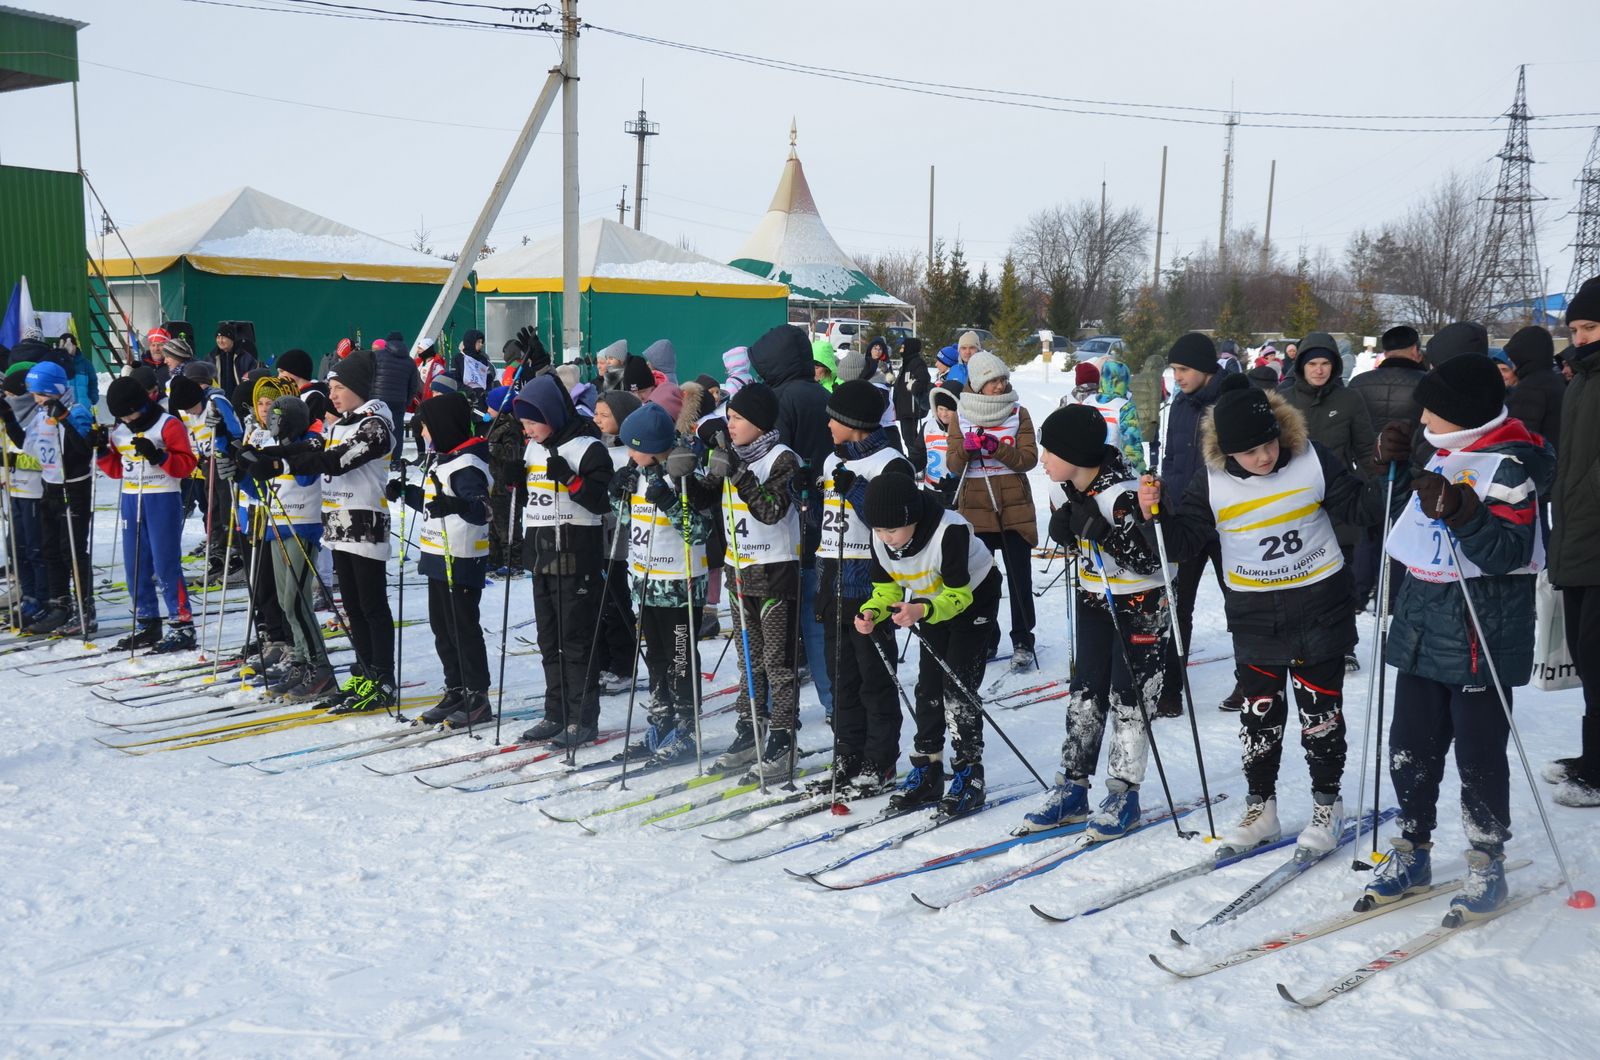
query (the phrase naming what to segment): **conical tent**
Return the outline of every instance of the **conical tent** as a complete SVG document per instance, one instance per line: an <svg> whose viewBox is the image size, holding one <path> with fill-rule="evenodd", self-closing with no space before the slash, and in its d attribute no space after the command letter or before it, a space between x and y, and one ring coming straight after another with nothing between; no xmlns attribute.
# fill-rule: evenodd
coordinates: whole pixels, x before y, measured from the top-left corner
<svg viewBox="0 0 1600 1060"><path fill-rule="evenodd" d="M835 241L821 218L797 153L792 126L790 150L780 181L767 213L730 263L734 268L789 285L791 302L827 303L889 308L910 308L874 283Z"/></svg>

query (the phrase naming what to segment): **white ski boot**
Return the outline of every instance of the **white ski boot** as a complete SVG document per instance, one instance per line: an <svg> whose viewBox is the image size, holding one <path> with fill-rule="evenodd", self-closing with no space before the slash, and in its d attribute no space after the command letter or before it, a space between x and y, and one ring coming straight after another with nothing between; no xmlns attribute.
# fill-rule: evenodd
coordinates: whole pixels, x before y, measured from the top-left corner
<svg viewBox="0 0 1600 1060"><path fill-rule="evenodd" d="M1343 799L1336 795L1313 792L1314 803L1310 823L1298 834L1297 851L1316 857L1321 857L1329 853L1338 846L1343 826Z"/></svg>
<svg viewBox="0 0 1600 1060"><path fill-rule="evenodd" d="M1232 828L1225 830L1219 841L1218 858L1248 851L1281 838L1282 832L1278 817L1275 797L1264 798L1250 793L1246 798L1246 807L1239 821Z"/></svg>

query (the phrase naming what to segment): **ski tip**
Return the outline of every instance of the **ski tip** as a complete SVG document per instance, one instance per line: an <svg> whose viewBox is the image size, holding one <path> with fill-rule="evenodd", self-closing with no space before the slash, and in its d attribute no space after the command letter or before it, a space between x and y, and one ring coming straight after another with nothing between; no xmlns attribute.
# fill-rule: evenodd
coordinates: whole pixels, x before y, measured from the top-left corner
<svg viewBox="0 0 1600 1060"><path fill-rule="evenodd" d="M1189 945L1188 941L1181 935L1177 929L1170 930L1170 938L1177 944L1181 946L1185 946Z"/></svg>
<svg viewBox="0 0 1600 1060"><path fill-rule="evenodd" d="M1276 983L1276 989L1280 996L1286 1001L1297 1006L1305 1007L1290 991L1284 983Z"/></svg>
<svg viewBox="0 0 1600 1060"><path fill-rule="evenodd" d="M255 763L244 763L251 769L266 775L276 775L282 771L261 766Z"/></svg>
<svg viewBox="0 0 1600 1060"><path fill-rule="evenodd" d="M721 852L716 850L712 850L712 854L716 857L731 864L735 864L739 863L737 858L724 854Z"/></svg>
<svg viewBox="0 0 1600 1060"><path fill-rule="evenodd" d="M943 907L922 898L913 891L910 896L914 902L927 909L935 911L940 911Z"/></svg>
<svg viewBox="0 0 1600 1060"><path fill-rule="evenodd" d="M207 758L211 761L225 767L233 767L244 763L232 762L220 759L214 756L208 755Z"/></svg>
<svg viewBox="0 0 1600 1060"><path fill-rule="evenodd" d="M432 790L444 790L448 785L437 784L419 776L413 774L412 779L426 787Z"/></svg>
<svg viewBox="0 0 1600 1060"><path fill-rule="evenodd" d="M812 874L800 872L783 866L783 872L791 878L798 880L809 882L816 882Z"/></svg>
<svg viewBox="0 0 1600 1060"><path fill-rule="evenodd" d="M1030 904L1029 909L1040 918L1048 922L1055 923L1064 923L1067 918L1058 917L1044 911L1036 905Z"/></svg>
<svg viewBox="0 0 1600 1060"><path fill-rule="evenodd" d="M1154 953L1147 954L1149 959L1155 966L1164 971L1174 975L1179 975L1176 971L1165 963L1159 956Z"/></svg>

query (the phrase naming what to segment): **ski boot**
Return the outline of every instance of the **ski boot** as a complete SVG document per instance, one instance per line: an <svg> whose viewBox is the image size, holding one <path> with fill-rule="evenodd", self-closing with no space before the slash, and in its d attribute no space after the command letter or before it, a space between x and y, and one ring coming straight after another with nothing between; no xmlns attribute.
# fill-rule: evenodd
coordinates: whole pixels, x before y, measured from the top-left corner
<svg viewBox="0 0 1600 1060"><path fill-rule="evenodd" d="M721 634L721 625L716 609L712 607L707 607L702 609L702 614L697 633L697 639L702 640L718 638Z"/></svg>
<svg viewBox="0 0 1600 1060"><path fill-rule="evenodd" d="M287 666L283 667L276 678L269 681L265 688L265 694L272 698L281 697L299 685L307 675L307 667L303 663L291 660Z"/></svg>
<svg viewBox="0 0 1600 1060"><path fill-rule="evenodd" d="M1541 771L1541 776L1548 784L1560 784L1576 773L1583 761L1580 756L1554 760L1545 764Z"/></svg>
<svg viewBox="0 0 1600 1060"><path fill-rule="evenodd" d="M447 729L466 729L492 721L494 717L493 709L486 692L478 691L464 691L455 712L445 719L442 726Z"/></svg>
<svg viewBox="0 0 1600 1060"><path fill-rule="evenodd" d="M259 675L264 675L275 668L281 668L282 663L289 659L291 654L291 647L287 642L272 640L265 640L256 652L246 656L244 665Z"/></svg>
<svg viewBox="0 0 1600 1060"><path fill-rule="evenodd" d="M740 717L737 723L733 740L725 752L713 762L713 772L727 772L741 768L756 761L758 754L756 746L753 724L748 717Z"/></svg>
<svg viewBox="0 0 1600 1060"><path fill-rule="evenodd" d="M1051 830L1067 825L1086 821L1089 816L1086 784L1066 780L1058 775L1057 782L1051 789L1043 805L1039 809L1024 815L1024 823L1016 832L1023 834Z"/></svg>
<svg viewBox="0 0 1600 1060"><path fill-rule="evenodd" d="M1022 674L1038 669L1038 665L1035 651L1032 646L1023 646L1019 645L1014 648L1008 669L1010 674Z"/></svg>
<svg viewBox="0 0 1600 1060"><path fill-rule="evenodd" d="M896 769L894 764L882 765L867 762L851 779L848 788L851 798L870 798L888 793L895 788Z"/></svg>
<svg viewBox="0 0 1600 1060"><path fill-rule="evenodd" d="M1216 855L1219 859L1246 852L1279 839L1282 833L1278 817L1275 797L1270 798L1251 793L1246 795L1246 807L1238 823L1222 834Z"/></svg>
<svg viewBox="0 0 1600 1060"><path fill-rule="evenodd" d="M1344 658L1344 667L1346 673L1355 673L1361 670L1359 659L1354 653L1347 653Z"/></svg>
<svg viewBox="0 0 1600 1060"><path fill-rule="evenodd" d="M840 751L836 756L830 768L831 775L829 780L812 785L819 787L832 787L836 785L839 790L847 789L856 776L864 770L864 762L859 755L846 751Z"/></svg>
<svg viewBox="0 0 1600 1060"><path fill-rule="evenodd" d="M939 803L938 812L941 817L956 817L972 812L982 807L986 795L982 763L967 763L953 762L949 789Z"/></svg>
<svg viewBox="0 0 1600 1060"><path fill-rule="evenodd" d="M31 635L52 634L57 633L73 616L71 602L67 600L52 600L48 608L41 612L28 624L24 627L23 632Z"/></svg>
<svg viewBox="0 0 1600 1060"><path fill-rule="evenodd" d="M349 675L336 694L322 701L319 706L330 713L347 704L355 701L365 694L370 680L353 668Z"/></svg>
<svg viewBox="0 0 1600 1060"><path fill-rule="evenodd" d="M1297 853L1313 857L1321 857L1331 852L1338 846L1343 826L1343 800L1335 793L1313 792L1314 803L1310 822L1300 833L1297 840Z"/></svg>
<svg viewBox="0 0 1600 1060"><path fill-rule="evenodd" d="M114 643L113 650L120 651L130 651L153 647L162 641L162 624L159 618L153 619L142 619L135 630Z"/></svg>
<svg viewBox="0 0 1600 1060"><path fill-rule="evenodd" d="M1557 804L1577 808L1585 808L1600 807L1600 784L1590 780L1576 772L1572 772L1556 788L1552 797Z"/></svg>
<svg viewBox="0 0 1600 1060"><path fill-rule="evenodd" d="M56 631L58 635L64 637L78 637L87 638L98 631L98 621L96 613L91 607L85 610L81 623L75 613L70 620Z"/></svg>
<svg viewBox="0 0 1600 1060"><path fill-rule="evenodd" d="M390 679L375 680L369 679L362 694L355 698L329 710L331 714L348 714L373 712L381 710L392 710L397 702L396 690Z"/></svg>
<svg viewBox="0 0 1600 1060"><path fill-rule="evenodd" d="M562 722L547 715L521 734L520 741L524 743L542 742L554 739L564 733L565 727Z"/></svg>
<svg viewBox="0 0 1600 1060"><path fill-rule="evenodd" d="M1451 901L1450 910L1443 921L1447 927L1491 916L1505 904L1508 894L1505 876L1504 854L1474 848L1466 852L1468 872L1461 891Z"/></svg>
<svg viewBox="0 0 1600 1060"><path fill-rule="evenodd" d="M192 622L177 621L170 624L164 637L149 649L150 654L167 654L195 649L197 645L195 629Z"/></svg>
<svg viewBox="0 0 1600 1060"><path fill-rule="evenodd" d="M792 767L795 744L793 731L773 728L768 731L766 744L756 770L764 780L788 779Z"/></svg>
<svg viewBox="0 0 1600 1060"><path fill-rule="evenodd" d="M1109 778L1106 783L1107 794L1095 813L1089 820L1085 830L1086 836L1092 841L1104 841L1117 838L1127 833L1140 819L1139 789L1117 778Z"/></svg>
<svg viewBox="0 0 1600 1060"><path fill-rule="evenodd" d="M1388 855L1380 865L1355 907L1357 913L1394 902L1431 886L1431 842L1416 844L1404 838L1395 838Z"/></svg>
<svg viewBox="0 0 1600 1060"><path fill-rule="evenodd" d="M327 663L319 665L306 664L302 669L302 679L298 684L281 693L282 697L291 702L303 702L316 699L333 690L335 682L334 672Z"/></svg>
<svg viewBox="0 0 1600 1060"><path fill-rule="evenodd" d="M439 725L454 714L461 704L465 693L463 689L455 688L446 688L440 700L416 717L413 724L419 726Z"/></svg>
<svg viewBox="0 0 1600 1060"><path fill-rule="evenodd" d="M1245 698L1236 681L1234 689L1219 703L1219 710L1232 713L1240 713L1245 707Z"/></svg>
<svg viewBox="0 0 1600 1060"><path fill-rule="evenodd" d="M1162 718L1177 718L1183 716L1183 699L1180 689L1163 690L1156 704L1155 717Z"/></svg>
<svg viewBox="0 0 1600 1060"><path fill-rule="evenodd" d="M895 812L909 811L938 803L943 792L943 764L938 757L913 754L910 758L911 768L895 795L891 797L888 808Z"/></svg>
<svg viewBox="0 0 1600 1060"><path fill-rule="evenodd" d="M599 732L595 726L575 723L567 726L565 730L551 741L552 745L567 749L573 749L586 745L595 741Z"/></svg>
<svg viewBox="0 0 1600 1060"><path fill-rule="evenodd" d="M642 737L639 741L629 746L625 752L614 756L613 761L620 762L626 760L636 762L650 758L666 741L674 730L675 722L671 713L659 715L652 714Z"/></svg>
<svg viewBox="0 0 1600 1060"><path fill-rule="evenodd" d="M666 733L651 756L651 761L658 765L668 765L694 758L697 751L692 720L685 724L679 724Z"/></svg>

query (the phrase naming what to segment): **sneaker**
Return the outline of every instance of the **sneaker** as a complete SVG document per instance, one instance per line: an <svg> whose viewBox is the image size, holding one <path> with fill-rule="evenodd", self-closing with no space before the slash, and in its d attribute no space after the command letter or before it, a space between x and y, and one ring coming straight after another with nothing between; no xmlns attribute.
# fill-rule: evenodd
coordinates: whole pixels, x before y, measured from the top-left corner
<svg viewBox="0 0 1600 1060"><path fill-rule="evenodd" d="M1389 852L1378 868L1357 904L1357 911L1363 911L1380 905L1389 904L1431 886L1431 843L1415 844L1403 838L1395 838Z"/></svg>
<svg viewBox="0 0 1600 1060"><path fill-rule="evenodd" d="M89 637L98 631L98 621L96 613L92 608L85 612L81 623L78 619L75 612L72 618L56 631L58 635L64 637Z"/></svg>
<svg viewBox="0 0 1600 1060"><path fill-rule="evenodd" d="M1493 853L1477 849L1466 851L1468 872L1460 892L1451 901L1450 910L1445 923L1470 921L1487 917L1500 909L1508 897L1503 853Z"/></svg>
<svg viewBox="0 0 1600 1060"><path fill-rule="evenodd" d="M1343 809L1342 800L1338 795L1313 792L1314 803L1310 822L1301 832L1297 840L1297 850L1318 857L1328 854L1338 846L1343 826Z"/></svg>
<svg viewBox="0 0 1600 1060"><path fill-rule="evenodd" d="M741 768L756 761L757 755L753 725L749 719L741 717L737 723L733 741L724 753L719 756L713 764L713 772L727 772Z"/></svg>
<svg viewBox="0 0 1600 1060"><path fill-rule="evenodd" d="M602 671L598 678L601 694L610 695L629 690L632 686L634 680L629 676L623 676L611 671Z"/></svg>
<svg viewBox="0 0 1600 1060"><path fill-rule="evenodd" d="M949 788L939 803L938 814L944 817L955 817L972 812L982 807L986 796L983 766L979 763L958 763L953 763Z"/></svg>
<svg viewBox="0 0 1600 1060"><path fill-rule="evenodd" d="M851 798L869 798L889 793L895 789L896 777L896 768L893 763L886 765L868 763L850 778L848 789Z"/></svg>
<svg viewBox="0 0 1600 1060"><path fill-rule="evenodd" d="M598 735L597 727L575 723L570 725L559 735L550 742L555 746L572 749L594 742Z"/></svg>
<svg viewBox="0 0 1600 1060"><path fill-rule="evenodd" d="M1574 775L1582 762L1581 756L1554 760L1546 764L1541 771L1542 778L1549 784L1560 784Z"/></svg>
<svg viewBox="0 0 1600 1060"><path fill-rule="evenodd" d="M369 679L358 673L352 672L347 678L336 695L324 700L320 705L330 712L341 706L358 699L366 693Z"/></svg>
<svg viewBox="0 0 1600 1060"><path fill-rule="evenodd" d="M1352 673L1359 672L1361 668L1358 657L1353 653L1347 653L1344 658L1344 667L1346 673Z"/></svg>
<svg viewBox="0 0 1600 1060"><path fill-rule="evenodd" d="M302 669L302 678L300 683L282 693L284 699L300 702L319 698L332 690L335 685L335 675L330 665L325 663L320 665L305 664Z"/></svg>
<svg viewBox="0 0 1600 1060"><path fill-rule="evenodd" d="M22 629L25 633L36 635L57 633L74 615L69 601L57 600L52 601L48 609L44 610Z"/></svg>
<svg viewBox="0 0 1600 1060"><path fill-rule="evenodd" d="M1128 832L1140 819L1139 790L1119 779L1111 778L1106 781L1107 794L1093 816L1089 820L1084 834L1092 841L1104 841L1117 838Z"/></svg>
<svg viewBox="0 0 1600 1060"><path fill-rule="evenodd" d="M1155 716L1161 718L1177 718L1183 716L1183 698L1180 690L1174 689L1170 691L1163 691L1156 704Z"/></svg>
<svg viewBox="0 0 1600 1060"><path fill-rule="evenodd" d="M1220 837L1220 850L1228 853L1219 853L1218 857L1228 856L1232 853L1242 853L1281 838L1281 827L1279 823L1275 797L1268 798L1255 794L1247 794L1245 810L1237 823Z"/></svg>
<svg viewBox="0 0 1600 1060"><path fill-rule="evenodd" d="M769 730L765 746L757 770L765 780L784 779L790 776L794 758L794 731L774 728Z"/></svg>
<svg viewBox="0 0 1600 1060"><path fill-rule="evenodd" d="M1237 713L1243 710L1245 703L1245 697L1236 683L1232 692L1222 700L1219 706L1220 711Z"/></svg>
<svg viewBox="0 0 1600 1060"><path fill-rule="evenodd" d="M889 801L889 810L897 812L907 811L938 803L943 793L943 767L940 758L923 755L911 755L910 760L911 768L896 793Z"/></svg>
<svg viewBox="0 0 1600 1060"><path fill-rule="evenodd" d="M703 611L697 634L697 639L703 640L716 638L721 635L721 625L716 610L707 606Z"/></svg>
<svg viewBox="0 0 1600 1060"><path fill-rule="evenodd" d="M332 714L347 714L371 712L392 709L397 703L396 691L392 682L386 679L380 681L368 679L363 693L356 698L327 711Z"/></svg>
<svg viewBox="0 0 1600 1060"><path fill-rule="evenodd" d="M307 668L305 664L299 661L291 661L287 666L283 667L277 677L269 681L265 689L266 695L274 697L280 697L299 685L306 676Z"/></svg>
<svg viewBox="0 0 1600 1060"><path fill-rule="evenodd" d="M253 656L247 656L245 665L259 674L265 674L275 668L279 668L291 657L292 649L288 642L267 640Z"/></svg>
<svg viewBox="0 0 1600 1060"><path fill-rule="evenodd" d="M541 742L551 740L562 734L565 728L561 722L548 716L543 718L521 734L520 741L524 743Z"/></svg>
<svg viewBox="0 0 1600 1060"><path fill-rule="evenodd" d="M1587 808L1600 807L1600 785L1590 781L1574 772L1557 786L1553 794L1554 801L1561 805L1576 808Z"/></svg>
<svg viewBox="0 0 1600 1060"><path fill-rule="evenodd" d="M621 762L626 758L631 761L637 761L651 757L667 740L675 728L675 722L670 714L660 721L653 720L649 722L642 738L636 743L629 746L625 752L614 756L612 761Z"/></svg>
<svg viewBox="0 0 1600 1060"><path fill-rule="evenodd" d="M142 620L136 630L115 642L113 649L117 651L129 651L152 648L162 640L162 625L160 619Z"/></svg>
<svg viewBox="0 0 1600 1060"><path fill-rule="evenodd" d="M440 724L453 715L461 704L465 691L458 688L447 688L438 702L416 717L414 724L424 726Z"/></svg>
<svg viewBox="0 0 1600 1060"><path fill-rule="evenodd" d="M1009 672L1015 674L1028 672L1038 669L1036 654L1032 647L1016 646L1013 651L1009 666Z"/></svg>
<svg viewBox="0 0 1600 1060"><path fill-rule="evenodd" d="M1044 803L1039 809L1025 815L1021 831L1029 833L1048 830L1086 821L1089 816L1086 785L1068 781L1059 780L1050 790Z"/></svg>
<svg viewBox="0 0 1600 1060"><path fill-rule="evenodd" d="M692 722L678 725L663 736L651 758L653 762L660 765L672 764L694 758L697 751Z"/></svg>
<svg viewBox="0 0 1600 1060"><path fill-rule="evenodd" d="M493 708L485 691L464 691L458 705L457 710L444 720L443 726L448 729L466 729L492 721L494 717Z"/></svg>
<svg viewBox="0 0 1600 1060"><path fill-rule="evenodd" d="M149 649L151 654L167 654L196 649L196 634L192 622L180 622L171 623L164 637L156 644Z"/></svg>

